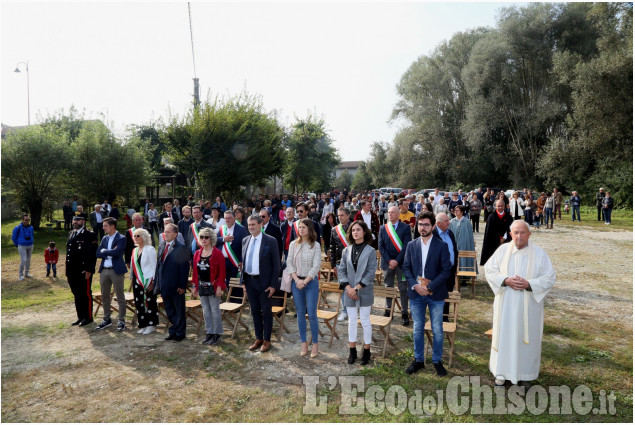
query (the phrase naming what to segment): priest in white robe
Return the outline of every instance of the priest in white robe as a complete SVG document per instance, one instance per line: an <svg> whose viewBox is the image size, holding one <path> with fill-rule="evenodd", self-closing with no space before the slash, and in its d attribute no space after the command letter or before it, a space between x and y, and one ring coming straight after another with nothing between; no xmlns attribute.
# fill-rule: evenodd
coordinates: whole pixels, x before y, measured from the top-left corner
<svg viewBox="0 0 635 425"><path fill-rule="evenodd" d="M490 370L494 375L496 385L504 385L507 379L513 384L529 386L529 381L535 380L539 376L544 316L544 299L554 285L556 277L555 271L547 254L543 249L528 242L531 234L529 225L521 220L516 220L511 227L512 243L504 244L499 247L486 263L484 267L487 280L495 295L491 352L490 357Z"/></svg>

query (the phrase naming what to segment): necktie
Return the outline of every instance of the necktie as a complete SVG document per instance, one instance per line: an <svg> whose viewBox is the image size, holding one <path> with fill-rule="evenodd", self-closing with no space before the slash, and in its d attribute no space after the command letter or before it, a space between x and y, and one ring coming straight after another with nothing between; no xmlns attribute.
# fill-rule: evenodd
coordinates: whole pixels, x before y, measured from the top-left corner
<svg viewBox="0 0 635 425"><path fill-rule="evenodd" d="M162 260L160 261L164 262L165 259L168 252L168 251L170 244L167 244L163 254L162 256Z"/></svg>
<svg viewBox="0 0 635 425"><path fill-rule="evenodd" d="M253 258L255 249L254 248L257 240L254 238L252 238L252 241L249 248L249 253L247 261L247 266L248 274L252 274L253 276L253 269L252 271L253 263Z"/></svg>

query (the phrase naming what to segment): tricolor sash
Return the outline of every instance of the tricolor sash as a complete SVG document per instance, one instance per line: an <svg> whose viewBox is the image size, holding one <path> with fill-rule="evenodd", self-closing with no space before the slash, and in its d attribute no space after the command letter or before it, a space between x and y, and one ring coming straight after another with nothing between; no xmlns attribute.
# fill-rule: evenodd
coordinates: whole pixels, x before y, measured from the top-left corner
<svg viewBox="0 0 635 425"><path fill-rule="evenodd" d="M343 225L341 224L339 224L339 225L335 227L337 235L340 240L340 241L344 247L345 248L349 246L348 242L346 241L345 232L343 229Z"/></svg>
<svg viewBox="0 0 635 425"><path fill-rule="evenodd" d="M150 280L146 281L143 274L138 258L138 247L135 247L132 254L132 270L136 278L140 285L144 288L143 292L143 296L144 306L146 303L146 292L148 285L149 287Z"/></svg>
<svg viewBox="0 0 635 425"><path fill-rule="evenodd" d="M238 268L240 262L237 255L234 252L229 242L225 242L224 244L223 242L223 251L226 253L227 257L234 266L234 267ZM226 225L225 225L221 227L220 231L221 237L225 237L228 233L228 229Z"/></svg>
<svg viewBox="0 0 635 425"><path fill-rule="evenodd" d="M295 232L296 236L297 239L299 236L298 225L298 221L294 221L293 224L293 228Z"/></svg>
<svg viewBox="0 0 635 425"><path fill-rule="evenodd" d="M190 227L195 241L196 241L197 245L197 248L201 249L202 245L200 242L199 234L199 230L196 229L196 222L193 222Z"/></svg>
<svg viewBox="0 0 635 425"><path fill-rule="evenodd" d="M401 252L403 248L403 244L392 224L393 223L389 222L385 224L385 229L392 243L398 252Z"/></svg>

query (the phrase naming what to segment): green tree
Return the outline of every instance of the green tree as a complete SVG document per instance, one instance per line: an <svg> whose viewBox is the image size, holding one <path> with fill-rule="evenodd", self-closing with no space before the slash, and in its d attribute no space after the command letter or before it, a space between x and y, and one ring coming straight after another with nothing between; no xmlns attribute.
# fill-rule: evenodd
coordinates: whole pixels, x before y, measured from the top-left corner
<svg viewBox="0 0 635 425"><path fill-rule="evenodd" d="M341 176L337 177L334 183L334 187L335 187L342 190L350 190L353 181L353 177L346 169L339 175Z"/></svg>
<svg viewBox="0 0 635 425"><path fill-rule="evenodd" d="M309 190L317 192L326 191L331 186L333 171L336 165L340 163L340 157L326 129L324 120L309 115L305 120L297 118L285 140L286 156L284 168L284 181L292 187L293 193Z"/></svg>
<svg viewBox="0 0 635 425"><path fill-rule="evenodd" d="M369 157L365 163L366 169L372 180L371 186L378 188L386 186L392 183L391 178L393 171L387 162L389 149L391 144L379 142L373 142L371 146L371 152Z"/></svg>
<svg viewBox="0 0 635 425"><path fill-rule="evenodd" d="M369 190L373 188L373 182L372 178L367 169L366 163L362 162L358 168L357 171L353 177L351 185L352 189L356 191Z"/></svg>
<svg viewBox="0 0 635 425"><path fill-rule="evenodd" d="M168 150L168 161L193 181L198 181L205 194L211 197L219 194L229 199L238 196L244 186L252 185L263 186L270 177L280 174L283 160L282 138L283 130L279 125L274 114L266 112L259 97L243 94L225 101L217 100L203 102L198 108L194 108L183 118L173 117L162 136Z"/></svg>
<svg viewBox="0 0 635 425"><path fill-rule="evenodd" d="M72 153L72 165L71 174L76 191L84 201L101 200L107 198L113 199L116 195L121 196L128 200L136 200L141 188L147 184L149 173L149 163L146 152L139 141L133 140L121 144L101 121L89 121L84 123L78 137L71 145Z"/></svg>
<svg viewBox="0 0 635 425"><path fill-rule="evenodd" d="M17 199L28 211L31 215L33 227L39 229L42 215L43 205L48 200L61 198L58 191L63 186L68 177L69 161L69 148L63 133L39 126L31 126L8 133L7 140L2 142L2 188L14 191Z"/></svg>

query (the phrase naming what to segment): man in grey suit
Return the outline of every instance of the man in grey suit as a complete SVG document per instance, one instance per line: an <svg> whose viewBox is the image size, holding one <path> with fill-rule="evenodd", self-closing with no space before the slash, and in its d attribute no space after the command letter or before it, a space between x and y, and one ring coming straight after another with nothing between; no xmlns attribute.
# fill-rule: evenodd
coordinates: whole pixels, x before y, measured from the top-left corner
<svg viewBox="0 0 635 425"><path fill-rule="evenodd" d="M242 268L240 276L240 281L246 288L253 320L256 339L249 349L253 351L259 348L262 353L269 350L271 346L271 337L273 322L272 305L271 298L276 290L280 288L280 283L278 279L280 266L280 258L276 239L266 234L261 231L262 217L252 215L248 219L248 227L250 235L242 239Z"/></svg>

